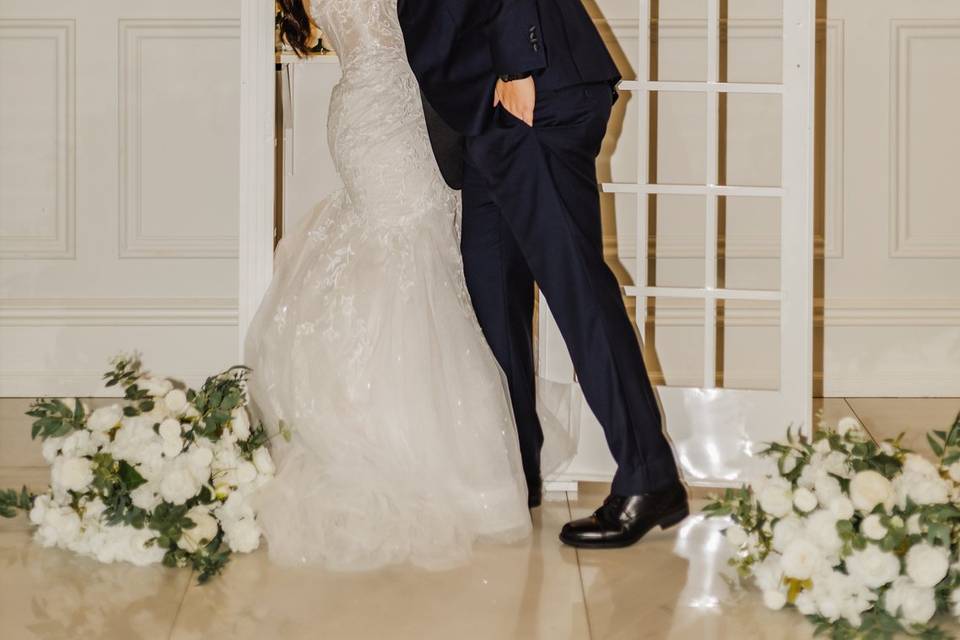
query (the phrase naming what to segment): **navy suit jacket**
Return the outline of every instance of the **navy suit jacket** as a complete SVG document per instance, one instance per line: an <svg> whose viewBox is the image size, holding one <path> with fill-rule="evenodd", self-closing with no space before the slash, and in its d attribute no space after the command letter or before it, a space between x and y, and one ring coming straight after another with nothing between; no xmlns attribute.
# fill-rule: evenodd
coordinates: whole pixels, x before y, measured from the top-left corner
<svg viewBox="0 0 960 640"><path fill-rule="evenodd" d="M498 75L533 72L538 91L548 91L588 82L618 82L621 77L594 24L579 0L399 0L398 11L409 61L427 101L446 124L462 135L478 135L490 124L493 114L493 92Z"/></svg>

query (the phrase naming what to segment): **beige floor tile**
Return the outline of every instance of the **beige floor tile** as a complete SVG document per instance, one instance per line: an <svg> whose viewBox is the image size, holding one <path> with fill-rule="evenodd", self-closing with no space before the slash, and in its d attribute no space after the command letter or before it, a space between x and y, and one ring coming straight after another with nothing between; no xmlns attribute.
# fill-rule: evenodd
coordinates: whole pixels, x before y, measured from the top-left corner
<svg viewBox="0 0 960 640"><path fill-rule="evenodd" d="M44 548L33 542L26 532L0 532L0 637L10 640L27 640L31 639L166 640L183 594L191 578L190 571L169 569L159 566L141 568L126 564L103 564L62 550Z"/></svg>
<svg viewBox="0 0 960 640"><path fill-rule="evenodd" d="M926 440L926 433L935 429L949 429L960 410L960 399L926 398L852 398L847 400L871 434L879 440L895 437L902 432L906 433L903 439L904 446L924 455L933 456Z"/></svg>
<svg viewBox="0 0 960 640"><path fill-rule="evenodd" d="M471 566L445 572L431 572L409 569L360 574L331 573L313 569L286 569L271 565L264 551L234 559L222 577L204 587L190 586L171 638L178 640L198 640L202 638L256 638L364 640L442 639L483 640L588 639L588 630L575 552L560 545L555 536L568 517L567 502L548 502L534 513L538 531L530 541L511 546L479 547Z"/></svg>
<svg viewBox="0 0 960 640"><path fill-rule="evenodd" d="M731 587L734 574L726 562L727 554L720 531L722 524L695 514L682 524L668 531L655 530L634 547L616 550L580 550L579 555L592 639L598 640L724 640L731 638L754 640L779 639L788 640L813 638L812 629L794 612L774 612L763 608L758 592ZM586 515L597 506L595 500L584 502L582 497L573 504L575 516ZM705 502L697 500L693 504L698 510Z"/></svg>

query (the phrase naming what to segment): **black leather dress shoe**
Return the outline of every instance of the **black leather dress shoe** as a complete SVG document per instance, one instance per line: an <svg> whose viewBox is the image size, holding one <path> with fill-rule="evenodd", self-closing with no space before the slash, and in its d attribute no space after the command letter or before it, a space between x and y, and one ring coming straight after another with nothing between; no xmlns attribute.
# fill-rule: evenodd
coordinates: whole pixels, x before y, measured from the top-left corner
<svg viewBox="0 0 960 640"><path fill-rule="evenodd" d="M689 510L687 494L682 484L678 483L666 489L632 496L610 495L592 516L570 522L563 527L560 536L561 541L571 546L583 548L617 548L632 545L656 526L666 529L679 523L689 515Z"/></svg>

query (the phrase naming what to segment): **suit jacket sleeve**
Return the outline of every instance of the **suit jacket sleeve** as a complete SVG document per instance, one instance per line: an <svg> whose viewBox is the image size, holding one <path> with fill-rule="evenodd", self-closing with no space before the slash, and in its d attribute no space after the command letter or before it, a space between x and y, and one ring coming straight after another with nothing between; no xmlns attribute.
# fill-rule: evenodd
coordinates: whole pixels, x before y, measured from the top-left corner
<svg viewBox="0 0 960 640"><path fill-rule="evenodd" d="M501 0L499 9L490 26L490 40L492 57L497 75L504 75L538 71L544 69L547 65L540 25L537 0Z"/></svg>

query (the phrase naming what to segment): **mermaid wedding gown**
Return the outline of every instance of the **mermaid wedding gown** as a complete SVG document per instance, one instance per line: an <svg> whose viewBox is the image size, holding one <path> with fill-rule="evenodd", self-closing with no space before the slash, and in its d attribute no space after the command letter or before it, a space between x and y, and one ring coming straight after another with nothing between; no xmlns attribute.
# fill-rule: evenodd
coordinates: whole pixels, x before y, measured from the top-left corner
<svg viewBox="0 0 960 640"><path fill-rule="evenodd" d="M431 151L416 81L407 63L394 0L313 0L312 15L340 56L343 75L332 95L328 128L331 152L346 187L326 200L278 246L273 280L249 331L246 345L247 361L253 369L249 391L259 414L272 433L282 421L292 429L292 437L271 439L278 467L276 477L255 499L271 559L282 564L316 564L335 569L368 569L403 562L439 569L464 562L477 538L511 541L525 537L531 528L516 433L505 381L477 323L465 285L459 248L459 197L444 184Z"/></svg>

